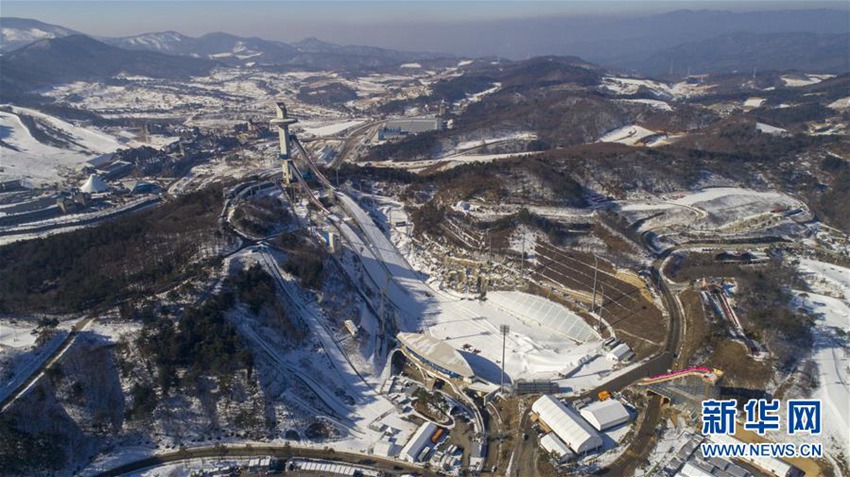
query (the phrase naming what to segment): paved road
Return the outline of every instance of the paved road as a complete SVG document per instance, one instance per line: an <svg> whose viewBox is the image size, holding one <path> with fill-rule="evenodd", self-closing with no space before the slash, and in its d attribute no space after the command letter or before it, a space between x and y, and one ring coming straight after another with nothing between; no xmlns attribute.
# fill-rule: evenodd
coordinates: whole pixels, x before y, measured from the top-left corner
<svg viewBox="0 0 850 477"><path fill-rule="evenodd" d="M63 339L61 343L47 356L42 360L40 365L33 369L28 377L20 382L12 389L4 389L2 399L0 402L0 412L5 412L14 402L27 393L38 380L43 377L46 370L61 358L68 349L72 346L79 334L79 332L84 330L94 319L96 315L90 315L75 324Z"/></svg>
<svg viewBox="0 0 850 477"><path fill-rule="evenodd" d="M536 433L533 428L533 424L529 418L530 414L530 406L523 413L517 433L517 442L515 450L512 455L513 465L511 477L535 477L539 475L537 468L538 461L541 457L538 439ZM522 436L528 436L527 441Z"/></svg>
<svg viewBox="0 0 850 477"><path fill-rule="evenodd" d="M341 452L330 452L319 449L301 448L294 446L281 445L253 446L249 447L242 445L238 446L206 447L173 452L139 459L93 475L93 477L115 477L134 472L171 463L196 459L215 458L236 458L269 456L283 460L295 457L312 458L367 465L383 471L390 475L399 475L405 473L414 472L423 476L431 477L435 474L399 461L389 460L373 456Z"/></svg>
<svg viewBox="0 0 850 477"><path fill-rule="evenodd" d="M337 168L345 162L348 156L357 146L361 135L368 131L369 129L385 122L382 120L367 123L352 130L346 139L344 140L342 145L336 156L330 164L330 168Z"/></svg>
<svg viewBox="0 0 850 477"><path fill-rule="evenodd" d="M30 227L21 226L0 230L0 236L28 235L67 228L72 229L87 225L92 225L96 223L115 219L131 213L140 211L157 204L161 201L161 197L157 196L112 211L105 211L106 213L94 216L82 215L78 221L52 223L41 225L34 225Z"/></svg>
<svg viewBox="0 0 850 477"><path fill-rule="evenodd" d="M670 315L670 326L663 351L638 368L614 381L617 386L609 386L609 390L615 391L624 387L639 378L663 373L674 367L681 367L681 355L679 351L682 341L682 323L684 319L673 292L666 282L660 269L663 259L660 258L653 263L652 273L662 292L662 297L664 304ZM647 457L656 443L651 439L661 419L661 397L653 396L648 407L644 411L644 416L634 438L629 446L621 456L606 468L601 470L597 475L609 475L614 476L631 475L634 471ZM631 378L635 380L627 381Z"/></svg>
<svg viewBox="0 0 850 477"><path fill-rule="evenodd" d="M655 434L655 429L661 417L661 400L660 396L653 396L648 407L644 411L644 418L636 433L631 445L626 450L617 460L606 468L596 473L596 475L605 475L616 477L627 475L633 475L634 471L644 462L655 445L655 441L653 438Z"/></svg>

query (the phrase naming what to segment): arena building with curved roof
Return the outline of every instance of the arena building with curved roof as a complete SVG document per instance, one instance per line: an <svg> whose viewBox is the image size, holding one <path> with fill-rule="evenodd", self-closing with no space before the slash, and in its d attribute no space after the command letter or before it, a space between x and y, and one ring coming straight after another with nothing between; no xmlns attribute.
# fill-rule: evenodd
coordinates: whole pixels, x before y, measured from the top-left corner
<svg viewBox="0 0 850 477"><path fill-rule="evenodd" d="M398 333L397 338L401 344L401 350L406 356L431 372L444 377L471 383L476 375L469 364L459 351L443 341L420 333L403 333Z"/></svg>

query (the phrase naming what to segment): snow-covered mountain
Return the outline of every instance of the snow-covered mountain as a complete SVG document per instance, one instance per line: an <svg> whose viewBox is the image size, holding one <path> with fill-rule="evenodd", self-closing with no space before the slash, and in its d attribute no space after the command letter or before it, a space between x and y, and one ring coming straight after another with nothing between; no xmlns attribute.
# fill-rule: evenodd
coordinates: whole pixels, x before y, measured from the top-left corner
<svg viewBox="0 0 850 477"><path fill-rule="evenodd" d="M286 63L298 54L298 49L284 43L254 38L240 37L225 33L212 33L197 38L191 37L175 32L157 32L122 38L103 38L104 42L124 49L153 51L176 55L183 55L211 59L230 64L242 64L250 62L277 64Z"/></svg>
<svg viewBox="0 0 850 477"><path fill-rule="evenodd" d="M61 26L48 24L37 20L7 17L0 17L0 51L5 52L13 50L35 42L41 40L57 38L77 34L78 32Z"/></svg>
<svg viewBox="0 0 850 477"><path fill-rule="evenodd" d="M225 64L236 65L257 64L298 66L322 69L376 68L396 65L411 61L427 61L447 56L438 54L409 52L363 46L345 46L310 38L292 44L253 37L242 37L224 33L211 33L196 38L190 37L174 32L160 32L122 38L102 38L104 42L125 49L154 51L164 53L211 59Z"/></svg>
<svg viewBox="0 0 850 477"><path fill-rule="evenodd" d="M112 46L83 35L73 35L65 37L38 41L0 56L0 68L3 72L0 81L4 95L26 92L37 88L76 81L102 81L121 73L159 78L183 78L208 74L217 63L205 59L174 56L150 51L130 51Z"/></svg>
<svg viewBox="0 0 850 477"><path fill-rule="evenodd" d="M184 54L189 46L195 39L174 31L161 32L147 33L139 35L119 38L101 38L105 43L127 49L138 50L148 50L171 54Z"/></svg>
<svg viewBox="0 0 850 477"><path fill-rule="evenodd" d="M117 38L97 37L100 42L126 50L162 53L211 60L227 65L236 66L268 65L340 70L390 68L409 62L437 61L446 60L449 65L455 61L453 55L401 51L374 47L350 45L339 45L311 38L292 44L253 37L243 37L221 32L212 33L197 37L192 37L173 31L164 31ZM2 52L10 52L47 39L53 39L79 34L69 29L32 20L15 18L0 18L3 31Z"/></svg>

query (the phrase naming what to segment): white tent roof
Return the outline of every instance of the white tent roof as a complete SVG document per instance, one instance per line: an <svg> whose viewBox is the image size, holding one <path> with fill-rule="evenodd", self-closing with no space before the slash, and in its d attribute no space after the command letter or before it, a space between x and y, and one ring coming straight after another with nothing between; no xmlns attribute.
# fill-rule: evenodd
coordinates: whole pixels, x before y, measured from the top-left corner
<svg viewBox="0 0 850 477"><path fill-rule="evenodd" d="M562 461L574 454L565 443L552 432L551 432L540 438L540 444L543 449L558 456Z"/></svg>
<svg viewBox="0 0 850 477"><path fill-rule="evenodd" d="M101 178L94 174L91 174L88 179L81 187L81 192L92 193L98 193L108 191L109 187Z"/></svg>
<svg viewBox="0 0 850 477"><path fill-rule="evenodd" d="M595 402L581 409L580 414L585 419L597 430L602 431L629 421L630 415L626 408L618 401L614 399L607 399L609 400Z"/></svg>
<svg viewBox="0 0 850 477"><path fill-rule="evenodd" d="M687 462L679 472L676 477L714 477L714 474L705 470L700 468L691 462Z"/></svg>
<svg viewBox="0 0 850 477"><path fill-rule="evenodd" d="M618 361L621 361L627 358L632 352L631 348L625 343L621 343L611 350L609 354L612 358Z"/></svg>
<svg viewBox="0 0 850 477"><path fill-rule="evenodd" d="M544 395L532 404L532 411L538 414L539 418L565 443L575 452L581 454L599 448L602 444L602 440L596 430L574 411L558 400L548 395Z"/></svg>
<svg viewBox="0 0 850 477"><path fill-rule="evenodd" d="M427 421L420 426L411 438L402 449L399 455L399 457L410 462L416 462L418 457L422 450L428 443L430 438L437 431L437 426L434 422Z"/></svg>

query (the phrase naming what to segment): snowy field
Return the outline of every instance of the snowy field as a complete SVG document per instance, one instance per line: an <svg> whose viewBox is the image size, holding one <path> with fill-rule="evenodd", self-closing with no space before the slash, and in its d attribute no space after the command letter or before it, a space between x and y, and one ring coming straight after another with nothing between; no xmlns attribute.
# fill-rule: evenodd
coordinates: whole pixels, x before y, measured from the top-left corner
<svg viewBox="0 0 850 477"><path fill-rule="evenodd" d="M451 156L450 158L440 159L396 162L392 161L384 161L372 163L371 167L378 167L402 169L418 173L426 170L433 171L439 170L443 171L451 169L464 164L491 162L506 159L533 156L531 155L541 154L542 150L533 152L494 154L467 154Z"/></svg>
<svg viewBox="0 0 850 477"><path fill-rule="evenodd" d="M850 269L814 260L804 259L800 261L800 271L806 274L806 281L815 292L796 292L795 304L808 310L817 317L814 330L813 357L818 367L818 387L813 397L820 399L824 402L824 425L826 431L838 445L844 444L843 455L850 455L850 382L850 309Z"/></svg>
<svg viewBox="0 0 850 477"><path fill-rule="evenodd" d="M714 187L691 192L685 192L648 201L621 201L617 203L620 208L620 212L633 221L661 212L665 214L646 221L641 228L645 230L679 224L684 220L691 223L691 226L708 225L732 228L745 225L749 220L769 214L778 207L785 209L800 208L805 209L805 204L785 194L777 192L763 192L737 187Z"/></svg>
<svg viewBox="0 0 850 477"><path fill-rule="evenodd" d="M829 104L828 107L835 110L842 111L847 110L850 106L850 96L843 98L839 99Z"/></svg>
<svg viewBox="0 0 850 477"><path fill-rule="evenodd" d="M760 132L771 135L775 135L780 136L788 134L788 131L785 129L763 123L758 122L756 125L756 129Z"/></svg>
<svg viewBox="0 0 850 477"><path fill-rule="evenodd" d="M125 145L117 139L98 132L85 129L30 109L20 108L13 108L13 113L0 110L0 139L5 144L0 146L0 172L3 178L30 178L35 184L60 180L59 172L63 169L74 169L87 160L102 154L112 152ZM25 125L18 113L33 117L68 138L68 148L43 143L36 139Z"/></svg>
<svg viewBox="0 0 850 477"><path fill-rule="evenodd" d="M780 77L786 87L801 87L816 84L828 79L835 77L835 75L825 74L804 74L800 75L785 75Z"/></svg>
<svg viewBox="0 0 850 477"><path fill-rule="evenodd" d="M28 178L37 185L46 182L60 181L60 172L77 168L86 161L101 155L111 153L119 149L147 145L161 147L177 139L158 135L149 135L146 141L137 140L131 131L119 130L114 133L99 130L93 127L82 127L56 117L28 108L8 106L12 112L0 111L0 138L6 146L0 144L0 178ZM22 121L21 116L28 116L35 119L37 128L57 142L51 144L37 140Z"/></svg>
<svg viewBox="0 0 850 477"><path fill-rule="evenodd" d="M624 100L619 100L620 102L634 104L644 104L661 111L673 111L673 109L668 102L663 101L659 100L645 99L622 99Z"/></svg>
<svg viewBox="0 0 850 477"><path fill-rule="evenodd" d="M39 346L36 341L36 336L31 334L36 328L33 324L24 322L14 323L10 320L4 319L0 321L0 401L4 400L11 395L50 358L51 354L60 349L65 339L74 325L78 323L79 319L62 321L56 328L56 333ZM67 348L61 351L60 355L65 352Z"/></svg>
<svg viewBox="0 0 850 477"><path fill-rule="evenodd" d="M36 338L35 334L30 333L36 328L33 324L26 322L13 322L10 320L4 319L0 321L0 354L9 351L16 351L29 348L34 345Z"/></svg>
<svg viewBox="0 0 850 477"><path fill-rule="evenodd" d="M599 138L597 142L626 144L625 145L633 146L637 145L644 139L657 133L656 132L637 125L627 125L609 132Z"/></svg>
<svg viewBox="0 0 850 477"><path fill-rule="evenodd" d="M612 93L625 96L632 95L639 93L642 88L659 98L679 99L699 96L708 93L714 85L694 84L686 82L681 82L673 84L669 84L652 80L635 78L613 77L604 77L602 81L601 88Z"/></svg>
<svg viewBox="0 0 850 477"><path fill-rule="evenodd" d="M319 137L331 136L357 126L364 124L367 121L363 119L356 119L347 121L331 123L320 123L306 124L302 125L304 133Z"/></svg>
<svg viewBox="0 0 850 477"><path fill-rule="evenodd" d="M459 153L465 150L503 142L516 141L528 141L537 139L536 133L532 132L516 132L516 133L478 139L469 140L458 143L455 149L455 153Z"/></svg>

